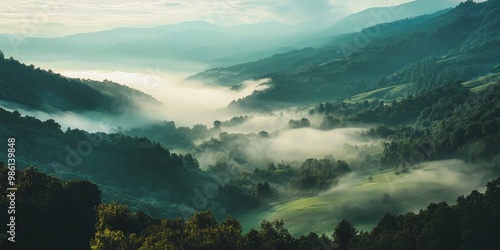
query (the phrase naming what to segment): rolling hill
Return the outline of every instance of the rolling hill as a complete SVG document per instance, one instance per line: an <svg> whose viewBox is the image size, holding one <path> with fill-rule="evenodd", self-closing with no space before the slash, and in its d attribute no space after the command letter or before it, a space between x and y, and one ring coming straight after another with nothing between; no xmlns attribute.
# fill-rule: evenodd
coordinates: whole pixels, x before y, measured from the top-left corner
<svg viewBox="0 0 500 250"><path fill-rule="evenodd" d="M500 45L498 41L500 4L496 0L479 3L469 1L462 3L452 10L373 26L356 33L341 35L333 38L328 45L318 48L307 48L277 55L253 62L222 68L215 68L193 76L197 79L206 79L214 84L229 85L235 84L242 79L272 77L271 87L231 104L235 108L247 108L270 109L277 108L293 103L303 103L328 100L339 98L345 98L380 88L410 83L415 85L405 93L409 93L433 88L456 81L465 81L471 78L482 76L494 71L499 62Z"/></svg>
<svg viewBox="0 0 500 250"><path fill-rule="evenodd" d="M53 72L37 68L33 65L25 65L12 58L6 58L0 51L0 100L4 106L15 106L27 109L52 113L68 111L79 112L92 111L110 114L116 114L118 110L128 109L133 110L139 109L140 105L151 105L162 106L162 103L150 96L141 92L119 84L107 81L105 82L69 78Z"/></svg>

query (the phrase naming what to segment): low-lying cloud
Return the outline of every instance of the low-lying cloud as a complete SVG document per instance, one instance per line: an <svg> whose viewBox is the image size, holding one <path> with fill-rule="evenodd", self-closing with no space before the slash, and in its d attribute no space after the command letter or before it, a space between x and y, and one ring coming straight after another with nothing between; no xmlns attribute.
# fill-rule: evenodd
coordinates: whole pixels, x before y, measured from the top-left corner
<svg viewBox="0 0 500 250"><path fill-rule="evenodd" d="M469 164L457 159L438 161L420 163L419 168L411 170L408 174L395 175L388 173L380 175L374 174L373 180L368 180L367 174L351 174L344 177L340 180L338 185L319 195L322 196L337 196L348 195L349 199L332 206L331 213L338 220L347 219L362 229L370 229L366 226L372 226L387 212L394 213L418 212L432 202L437 203L444 201L454 204L458 196L468 194L473 190L484 191L486 183L492 179L488 172L481 165Z"/></svg>
<svg viewBox="0 0 500 250"><path fill-rule="evenodd" d="M195 155L203 167L213 164L217 161L223 161L230 162L236 159L242 162L249 162L251 166L255 167L266 162L279 162L283 161L290 162L294 161L301 162L310 158L322 158L326 156L332 156L338 159L344 159L354 156L345 151L344 145L348 144L360 147L367 146L372 146L380 143L375 140L364 140L359 137L359 132L366 129L360 128L345 128L326 131L309 128L302 128L300 129L285 129L271 133L269 137L263 137L256 134L227 136L223 135L219 138L224 146L224 150L217 149L201 151Z"/></svg>
<svg viewBox="0 0 500 250"><path fill-rule="evenodd" d="M250 80L242 82L240 90L232 90L228 87L216 86L211 86L198 81L183 81L179 79L186 76L184 74L153 72L151 74L145 73L135 73L119 71L79 71L75 72L63 72L63 74L71 77L90 78L94 80L112 80L144 92L152 96L166 105L166 109L161 112L157 110L150 110L153 115L159 120L170 120L181 126L191 126L197 124L212 124L214 120L218 120L229 119L233 115L221 110L227 106L230 102L247 96L251 94L255 91L259 91L268 88L267 83L270 79ZM149 107L145 107L145 112L148 112Z"/></svg>

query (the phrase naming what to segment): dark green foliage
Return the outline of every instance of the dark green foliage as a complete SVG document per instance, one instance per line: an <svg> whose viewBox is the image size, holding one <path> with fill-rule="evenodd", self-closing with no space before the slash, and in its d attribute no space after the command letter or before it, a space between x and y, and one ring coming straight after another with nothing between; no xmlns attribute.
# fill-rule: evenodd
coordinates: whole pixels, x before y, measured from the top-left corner
<svg viewBox="0 0 500 250"><path fill-rule="evenodd" d="M237 117L234 117L227 121L222 122L221 126L225 127L229 127L236 126L242 124L250 119L250 117L248 116L241 116Z"/></svg>
<svg viewBox="0 0 500 250"><path fill-rule="evenodd" d="M300 168L300 174L299 178L296 182L297 188L305 190L315 189L318 190L323 190L333 185L338 178L351 171L348 165L345 161L340 160L333 162L329 159L323 159L319 160L315 159L309 159L304 162Z"/></svg>
<svg viewBox="0 0 500 250"><path fill-rule="evenodd" d="M276 164L272 163L269 163L266 169L255 168L253 172L251 177L259 181L280 183L284 185L297 176L297 171L289 165L281 163Z"/></svg>
<svg viewBox="0 0 500 250"><path fill-rule="evenodd" d="M222 122L221 122L217 120L213 122L213 128L217 130L220 129L220 128L222 124Z"/></svg>
<svg viewBox="0 0 500 250"><path fill-rule="evenodd" d="M375 128L370 128L366 133L367 136L374 137L386 138L390 136L395 134L395 131L392 129L382 125L380 125Z"/></svg>
<svg viewBox="0 0 500 250"><path fill-rule="evenodd" d="M267 198L273 195L270 184L267 182L261 183L263 182L260 182L256 184L255 193L257 197Z"/></svg>
<svg viewBox="0 0 500 250"><path fill-rule="evenodd" d="M12 58L6 59L2 56L0 59L0 99L36 110L40 110L48 112L65 111L82 111L87 110L100 111L115 114L119 110L133 107L131 100L119 95L109 95L86 84L81 80L64 77L51 71L47 71L37 68L33 65L26 65L17 61Z"/></svg>
<svg viewBox="0 0 500 250"><path fill-rule="evenodd" d="M234 184L226 184L219 188L220 192L217 198L217 200L222 206L226 208L227 211L231 213L236 212L243 212L255 208L260 204L258 199L253 194L244 192L241 188Z"/></svg>
<svg viewBox="0 0 500 250"><path fill-rule="evenodd" d="M299 120L289 120L288 124L290 128L301 128L310 127L310 122L307 118L303 118Z"/></svg>
<svg viewBox="0 0 500 250"><path fill-rule="evenodd" d="M94 236L96 219L95 209L101 202L100 191L95 184L85 181L76 181L62 182L58 179L42 173L31 167L23 171L16 171L16 199L15 203L16 217L16 243L11 245L7 239L2 239L0 245L1 249L85 249L89 249L89 240ZM0 224L7 225L9 216L6 196L10 191L6 190L6 181L1 181L0 186L1 195L0 199L0 209L5 212L0 213ZM0 180L7 180L7 167L0 161Z"/></svg>
<svg viewBox="0 0 500 250"><path fill-rule="evenodd" d="M369 233L360 233L351 242L350 249L499 249L500 241L497 236L500 231L498 223L498 207L500 200L498 193L500 182L500 178L487 184L487 189L485 194L474 191L466 197L461 196L457 200L457 205L450 206L444 202L437 204L430 204L426 209L422 210L417 214L411 213L404 215L395 216L388 214L382 218L375 228Z"/></svg>
<svg viewBox="0 0 500 250"><path fill-rule="evenodd" d="M493 84L484 90L476 93L469 93L463 96L463 101L455 104L447 110L439 107L441 102L431 107L434 109L445 110L441 112L443 118L431 128L416 129L410 128L398 129L390 142L384 144L384 154L381 160L382 164L414 164L426 159L436 158L438 159L448 157L452 155L458 156L473 161L491 159L499 152L496 142L500 140L500 93L498 84ZM429 121L429 118L420 118L430 114L431 117L434 112L422 112L418 119ZM443 107L450 106L452 102Z"/></svg>
<svg viewBox="0 0 500 250"><path fill-rule="evenodd" d="M43 122L35 118L27 116L23 118L18 112L10 112L0 109L0 137L5 138L12 137L16 138L16 149L19 161L26 162L37 162L45 172L64 175L69 174L89 176L95 182L123 189L127 188L144 189L167 193L162 199L167 199L166 202L191 202L194 195L191 191L196 186L202 186L211 180L207 174L199 170L199 162L191 155L180 155L174 154L157 143L153 142L146 138L133 138L120 133L113 134L97 133L89 133L85 131L76 129L67 129L64 133L61 129L60 125L51 120ZM177 217L179 212L173 211Z"/></svg>
<svg viewBox="0 0 500 250"><path fill-rule="evenodd" d="M82 181L64 183L59 180L37 171L33 168L29 168L24 171L17 172L18 184L16 207L19 216L17 221L16 248L5 245L6 241L1 241L2 249L90 249L96 250L119 249L212 249L217 250L252 249L276 249L291 250L324 248L329 249L440 249L499 249L500 245L498 220L500 216L500 178L488 183L484 194L474 191L466 197L462 196L457 199L457 205L450 206L445 203L431 204L417 214L411 213L396 216L387 213L372 231L359 233L347 220L341 221L333 232L333 241L324 235L320 236L314 233L296 238L292 237L284 225L284 221L263 221L259 230L252 229L243 235L241 225L229 216L219 223L209 211L197 212L186 221L179 219L156 220L141 212L131 213L126 206L118 204L100 204L100 191L94 184ZM0 178L6 179L7 167L0 163ZM4 195L0 199L0 208L7 210ZM0 217L1 223L6 224L7 218L5 214ZM0 183L0 189L5 193L6 185Z"/></svg>
<svg viewBox="0 0 500 250"><path fill-rule="evenodd" d="M165 121L163 123L157 124L135 128L124 132L126 134L130 136L137 137L146 137L150 139L160 143L165 146L172 149L179 148L184 149L189 148L193 146L191 137L195 137L195 135L191 134L191 129L187 128L181 130L177 128L174 122L170 121L171 122ZM192 131L193 130L200 130L200 127L193 127ZM199 131L203 133L206 131Z"/></svg>
<svg viewBox="0 0 500 250"><path fill-rule="evenodd" d="M357 231L352 224L345 220L342 220L335 229L334 232L333 237L334 241L338 244L338 248L341 249L348 249L351 240L357 235Z"/></svg>

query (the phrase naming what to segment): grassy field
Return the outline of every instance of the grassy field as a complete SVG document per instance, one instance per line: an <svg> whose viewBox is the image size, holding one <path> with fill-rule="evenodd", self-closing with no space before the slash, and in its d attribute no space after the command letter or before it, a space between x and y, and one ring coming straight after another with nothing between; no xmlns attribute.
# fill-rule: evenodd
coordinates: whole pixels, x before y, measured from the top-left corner
<svg viewBox="0 0 500 250"><path fill-rule="evenodd" d="M495 73L487 76L481 77L462 83L462 86L468 88L473 92L475 92L483 90L489 86L490 85L495 83L500 80L500 73Z"/></svg>
<svg viewBox="0 0 500 250"><path fill-rule="evenodd" d="M410 88L412 84L399 84L401 85L392 86L378 89L362 93L354 96L350 99L345 101L348 103L353 103L362 102L366 100L368 101L372 101L376 99L386 101L395 99L395 98L400 96L404 96L404 94L402 94Z"/></svg>
<svg viewBox="0 0 500 250"><path fill-rule="evenodd" d="M283 219L286 227L292 235L297 236L315 232L319 234L325 233L330 236L337 224L344 218L348 220L359 230L371 230L383 215L388 212L394 213L418 212L418 210L424 208L431 202L447 201L452 204L459 195L466 194L476 187L476 184L465 184L470 180L479 178L463 174L454 173L448 170L438 168L434 169L423 169L415 171L408 175L395 175L394 170L387 170L383 171L375 170L361 174L353 174L342 179L339 185L330 190L313 197L306 197L288 200L270 204L259 208L237 217L242 224L244 231L260 228L261 221L265 219L270 220ZM451 162L451 166L458 166L459 161ZM461 189L457 190L457 184Z"/></svg>
<svg viewBox="0 0 500 250"><path fill-rule="evenodd" d="M355 178L357 182L354 186L346 186L340 183L339 188L326 192L314 197L301 198L274 203L257 209L239 217L245 230L260 227L260 222L265 219L270 220L283 219L288 230L295 236L309 233L310 232L332 234L334 228L341 219L336 216L336 208L345 204L354 203L370 200L375 193L393 193L396 188L410 187L412 183L404 183L404 177L393 174L395 171L385 171L372 174L366 173ZM359 224L355 225L358 229L369 230L375 225L371 224ZM368 180L368 176L372 176L373 180Z"/></svg>

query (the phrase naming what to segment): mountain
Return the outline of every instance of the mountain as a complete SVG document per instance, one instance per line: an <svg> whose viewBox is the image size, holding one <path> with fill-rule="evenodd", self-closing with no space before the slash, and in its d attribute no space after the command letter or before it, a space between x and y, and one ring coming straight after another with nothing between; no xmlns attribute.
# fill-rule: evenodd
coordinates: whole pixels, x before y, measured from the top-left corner
<svg viewBox="0 0 500 250"><path fill-rule="evenodd" d="M116 83L107 81L105 82L69 78L53 72L37 68L33 65L25 65L12 58L5 58L3 53L0 50L0 100L4 106L18 106L26 109L35 110L52 113L69 111L78 112L94 111L109 114L116 114L118 110L129 109L137 109L144 105L150 105L163 106L160 102L148 95L141 92Z"/></svg>
<svg viewBox="0 0 500 250"><path fill-rule="evenodd" d="M229 85L238 84L242 79L261 78L272 78L271 87L234 103L232 107L273 109L292 103L303 103L347 97L384 87L410 83L415 83L406 93L427 89L431 89L450 82L463 81L490 73L496 69L499 62L500 48L498 40L500 6L496 0L479 3L469 1L462 3L452 10L378 25L365 29L360 32L336 36L325 46L318 48L308 48L277 55L253 62L222 68L215 68L193 76L197 79L206 79L214 84Z"/></svg>
<svg viewBox="0 0 500 250"><path fill-rule="evenodd" d="M159 26L151 28L120 28L90 33L75 34L63 37L47 38L41 38L21 37L13 35L0 35L0 47L5 54L14 56L23 61L34 61L69 60L111 62L118 60L133 66L144 62L187 61L222 66L258 59L271 55L274 51L283 47L282 42L288 37L300 32L295 26L272 22L253 24L245 24L229 27L222 27L206 22L183 22L178 24ZM243 52L244 56L240 56Z"/></svg>
<svg viewBox="0 0 500 250"><path fill-rule="evenodd" d="M321 36L325 33L332 35L338 35L340 34L357 32L361 30L378 24L394 22L400 20L419 16L423 15L436 13L436 12L454 7L458 4L458 1L452 0L437 1L427 0L419 0L388 7L380 7L370 8L348 16L338 21L334 24L326 29L321 31L317 36Z"/></svg>
<svg viewBox="0 0 500 250"><path fill-rule="evenodd" d="M441 1L436 4L424 4L428 0L421 0L389 8L379 8L369 9L352 15L345 18L325 29L330 24L326 20L305 22L295 25L291 25L274 22L270 22L254 24L242 24L230 27L222 27L206 22L196 21L165 25L149 28L120 28L88 33L75 34L62 37L44 38L25 37L16 35L0 35L0 49L6 54L23 61L39 62L56 61L79 61L82 66L84 62L101 62L101 67L111 67L113 61L122 60L122 67L135 67L139 64L148 63L159 63L180 61L185 62L194 62L211 67L227 66L257 60L278 53L288 51L306 46L323 46L332 36L355 31L353 27L364 28L371 25L432 12L452 6L452 1ZM374 13L390 13L388 20L373 17ZM291 48L285 51L280 50L284 47ZM395 14L394 9L399 10Z"/></svg>

